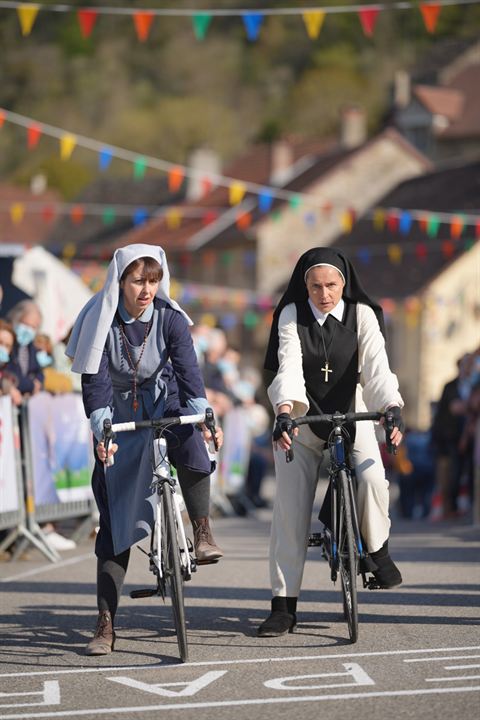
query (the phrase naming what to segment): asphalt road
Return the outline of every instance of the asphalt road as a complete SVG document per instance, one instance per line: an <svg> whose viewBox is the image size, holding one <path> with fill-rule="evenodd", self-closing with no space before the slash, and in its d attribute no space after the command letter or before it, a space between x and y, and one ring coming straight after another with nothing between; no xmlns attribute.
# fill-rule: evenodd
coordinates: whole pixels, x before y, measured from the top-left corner
<svg viewBox="0 0 480 720"><path fill-rule="evenodd" d="M96 622L94 541L88 538L53 565L36 550L29 551L29 559L0 563L1 620L0 629L0 718L136 718L144 720L168 716L184 719L266 718L343 719L350 714L356 720L400 718L478 717L480 690L480 529L464 521L431 524L394 521L390 546L404 576L404 584L395 591L360 591L360 639L352 646L341 614L340 591L329 581L328 568L317 549L310 549L299 608L297 633L274 639L259 639L254 632L269 610L268 559L269 510L261 510L245 518L220 518L215 521L216 537L227 553L219 564L200 568L186 588L190 658L187 665L179 662L170 609L156 598L130 600L129 590L150 583L145 557L134 549L117 622L117 645L113 655L89 659L82 653Z"/></svg>

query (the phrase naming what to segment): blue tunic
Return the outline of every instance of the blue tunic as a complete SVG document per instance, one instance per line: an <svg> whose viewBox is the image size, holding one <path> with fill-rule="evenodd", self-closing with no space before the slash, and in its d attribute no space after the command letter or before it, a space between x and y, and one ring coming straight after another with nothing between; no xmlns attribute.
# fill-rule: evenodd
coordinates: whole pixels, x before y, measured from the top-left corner
<svg viewBox="0 0 480 720"><path fill-rule="evenodd" d="M133 374L120 329L121 319L117 313L109 332L98 373L82 376L83 398L87 417L94 416L104 408L111 407L113 423L201 411L206 405L204 386L187 323L183 316L157 297L154 302L150 328L137 372L137 398L139 405L137 412L133 412ZM92 479L93 488L100 514L100 531L97 536L96 554L105 559L119 554L148 534L153 522L152 501L150 485L152 479L151 452L152 430L142 430L119 435L115 464L104 471L104 465L97 460ZM211 472L211 464L200 432L189 427L187 434L180 434L181 442L170 443L172 457L177 463L199 472L203 476ZM133 362L137 362L145 334L146 323L138 320L123 325L129 352Z"/></svg>

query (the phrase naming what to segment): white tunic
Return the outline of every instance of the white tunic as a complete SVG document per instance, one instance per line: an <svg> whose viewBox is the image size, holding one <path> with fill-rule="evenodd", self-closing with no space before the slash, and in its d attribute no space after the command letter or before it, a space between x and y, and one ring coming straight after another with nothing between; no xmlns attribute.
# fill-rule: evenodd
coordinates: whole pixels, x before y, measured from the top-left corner
<svg viewBox="0 0 480 720"><path fill-rule="evenodd" d="M396 405L402 408L404 404L400 394L397 377L390 369L383 336L374 311L368 305L357 303L357 328L360 383L363 399L362 405L370 412L385 411L388 407ZM280 314L278 326L279 338L279 347L278 352L279 368L275 377L268 389L268 395L276 413L277 406L286 403L292 405L292 416L296 417L307 414L309 407L303 374L301 342L297 330L297 313L295 303L291 303L284 308ZM365 409L357 404L356 411Z"/></svg>

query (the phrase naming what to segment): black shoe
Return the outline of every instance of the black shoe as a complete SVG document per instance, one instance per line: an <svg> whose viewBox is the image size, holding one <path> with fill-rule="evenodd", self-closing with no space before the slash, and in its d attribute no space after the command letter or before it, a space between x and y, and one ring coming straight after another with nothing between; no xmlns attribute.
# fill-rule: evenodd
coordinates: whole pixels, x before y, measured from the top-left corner
<svg viewBox="0 0 480 720"><path fill-rule="evenodd" d="M369 554L371 559L377 567L377 569L373 570L373 574L378 584L381 589L391 589L399 586L402 582L402 577L399 570L391 558L388 551L388 539L380 549L380 550Z"/></svg>
<svg viewBox="0 0 480 720"><path fill-rule="evenodd" d="M269 616L259 627L257 631L257 636L262 637L278 637L288 633L292 633L296 631L296 615L286 612L278 610L273 610Z"/></svg>

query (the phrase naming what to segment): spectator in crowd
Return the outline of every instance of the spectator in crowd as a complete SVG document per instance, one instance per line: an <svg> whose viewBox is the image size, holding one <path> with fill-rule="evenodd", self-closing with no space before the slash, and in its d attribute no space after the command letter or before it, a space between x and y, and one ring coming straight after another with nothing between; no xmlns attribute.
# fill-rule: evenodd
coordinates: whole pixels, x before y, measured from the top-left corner
<svg viewBox="0 0 480 720"><path fill-rule="evenodd" d="M6 369L17 378L17 386L22 396L34 395L42 389L44 378L42 369L37 359L37 349L34 343L35 337L39 330L42 320L41 312L37 304L30 300L22 300L9 311L7 319L13 326L16 340Z"/></svg>
<svg viewBox="0 0 480 720"><path fill-rule="evenodd" d="M3 319L0 319L0 395L10 395L13 403L17 406L21 404L22 396L17 386L18 382L16 376L10 372L7 368L13 349L15 342L15 334L12 325Z"/></svg>
<svg viewBox="0 0 480 720"><path fill-rule="evenodd" d="M441 497L442 508L444 516L452 516L457 512L458 508L457 504L461 478L468 459L468 454L466 448L460 446L460 440L463 435L468 404L468 400L471 390L471 377L474 361L474 356L471 352L460 357L457 363L458 372L456 377L445 384L435 413L432 425L432 442L436 458L436 485Z"/></svg>
<svg viewBox="0 0 480 720"><path fill-rule="evenodd" d="M44 377L44 390L53 394L70 393L73 389L73 384L70 376L58 370L55 366L55 359L54 347L50 337L45 334L37 334L34 341L35 347L37 348L36 359L43 371Z"/></svg>

